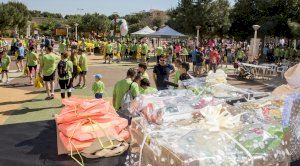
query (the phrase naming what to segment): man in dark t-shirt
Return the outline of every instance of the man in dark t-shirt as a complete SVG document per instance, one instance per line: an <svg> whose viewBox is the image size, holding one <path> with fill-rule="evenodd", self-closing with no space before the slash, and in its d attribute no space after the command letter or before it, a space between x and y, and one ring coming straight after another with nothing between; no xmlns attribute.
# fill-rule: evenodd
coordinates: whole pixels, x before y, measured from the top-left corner
<svg viewBox="0 0 300 166"><path fill-rule="evenodd" d="M163 90L168 89L168 86L166 81L169 81L169 78L170 74L174 73L175 70L174 69L173 65L167 63L167 58L165 56L161 56L159 60L159 63L154 67L153 71L153 75L156 86L158 90Z"/></svg>
<svg viewBox="0 0 300 166"><path fill-rule="evenodd" d="M201 76L202 72L202 67L203 65L204 55L202 51L204 51L202 50L198 52L197 52L196 56L195 65L196 66L195 71L195 76Z"/></svg>

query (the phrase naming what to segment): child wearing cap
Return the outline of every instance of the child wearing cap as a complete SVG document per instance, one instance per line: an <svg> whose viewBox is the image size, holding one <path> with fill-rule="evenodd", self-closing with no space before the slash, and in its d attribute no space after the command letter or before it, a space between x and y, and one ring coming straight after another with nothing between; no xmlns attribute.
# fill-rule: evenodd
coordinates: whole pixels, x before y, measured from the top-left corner
<svg viewBox="0 0 300 166"><path fill-rule="evenodd" d="M103 97L104 87L104 83L100 80L102 79L102 75L101 74L97 74L93 77L95 77L95 81L92 87L93 92L94 92L96 100L97 99L101 99Z"/></svg>

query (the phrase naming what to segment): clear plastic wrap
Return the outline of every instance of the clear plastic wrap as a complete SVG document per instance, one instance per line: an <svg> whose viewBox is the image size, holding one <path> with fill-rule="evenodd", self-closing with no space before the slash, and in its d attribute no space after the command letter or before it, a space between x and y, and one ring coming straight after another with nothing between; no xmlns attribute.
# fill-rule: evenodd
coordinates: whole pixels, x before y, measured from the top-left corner
<svg viewBox="0 0 300 166"><path fill-rule="evenodd" d="M200 77L202 78L197 78L185 80L181 82L180 83L179 87L186 89L188 89L192 91L196 95L202 95L209 94L211 93L211 89L210 86L207 85L205 81L205 77Z"/></svg>
<svg viewBox="0 0 300 166"><path fill-rule="evenodd" d="M282 123L282 116L283 112L284 100L280 98L272 97L266 97L268 98L263 98L261 99L243 103L239 103L235 105L233 109L239 112L240 111L245 111L249 114L248 121L253 123L257 123L274 124L281 125ZM283 127L285 127L284 124Z"/></svg>
<svg viewBox="0 0 300 166"><path fill-rule="evenodd" d="M257 123L249 122L247 117L249 113L237 114L234 115L226 111L232 111L220 106L209 106L201 110L203 117L190 116L189 118L172 123L161 125L151 125L143 124L141 120L134 120L130 130L131 130L133 141L142 148L139 152L141 155L139 159L141 165L228 165L285 165L289 163L289 152L286 147L288 143L284 141L284 132L281 125L267 124L261 122Z"/></svg>
<svg viewBox="0 0 300 166"><path fill-rule="evenodd" d="M227 83L227 75L223 70L219 69L215 72L217 73L214 73L211 71L210 70L206 78L206 82L209 84Z"/></svg>
<svg viewBox="0 0 300 166"><path fill-rule="evenodd" d="M189 90L166 90L164 91L160 91L154 94L148 95L142 95L137 97L131 104L129 111L133 114L141 114L149 123L162 124L163 121L167 121L168 120L170 116L194 111L193 106L193 102L196 101L197 97Z"/></svg>
<svg viewBox="0 0 300 166"><path fill-rule="evenodd" d="M237 88L228 84L225 84L222 83L218 84L212 85L212 95L217 98L221 98L231 100L238 99L242 99L249 93L245 90L243 90L239 88Z"/></svg>
<svg viewBox="0 0 300 166"><path fill-rule="evenodd" d="M283 126L289 128L291 132L289 136L290 143L289 148L290 152L291 150L292 157L292 161L295 161L300 159L300 93L296 93L288 96L285 100L285 105L284 103L282 122Z"/></svg>
<svg viewBox="0 0 300 166"><path fill-rule="evenodd" d="M201 97L199 101L193 104L194 108L197 109L201 109L205 107L211 105L209 106L214 106L220 104L225 103L225 101L221 99L217 99L212 97Z"/></svg>

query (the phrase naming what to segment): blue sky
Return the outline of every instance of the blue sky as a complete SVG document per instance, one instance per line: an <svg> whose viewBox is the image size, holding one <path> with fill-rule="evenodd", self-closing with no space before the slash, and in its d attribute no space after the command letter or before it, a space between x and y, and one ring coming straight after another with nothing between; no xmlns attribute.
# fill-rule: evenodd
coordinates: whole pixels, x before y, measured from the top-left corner
<svg viewBox="0 0 300 166"><path fill-rule="evenodd" d="M46 11L65 14L80 14L97 12L103 14L109 15L117 11L119 15L123 15L145 10L147 11L151 9L155 9L166 10L177 6L177 0L19 0L17 1L25 3L30 10L37 10ZM0 0L0 2L7 2L10 0ZM231 2L234 0L230 0Z"/></svg>

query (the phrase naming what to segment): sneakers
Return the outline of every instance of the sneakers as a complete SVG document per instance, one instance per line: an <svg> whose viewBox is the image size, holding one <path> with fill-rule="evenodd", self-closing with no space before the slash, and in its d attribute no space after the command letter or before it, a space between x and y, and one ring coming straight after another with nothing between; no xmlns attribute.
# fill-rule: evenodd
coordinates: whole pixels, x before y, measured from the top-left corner
<svg viewBox="0 0 300 166"><path fill-rule="evenodd" d="M53 100L54 98L54 94L51 94L51 96L46 97L45 100Z"/></svg>
<svg viewBox="0 0 300 166"><path fill-rule="evenodd" d="M86 85L84 85L79 88L81 89L85 89L86 87Z"/></svg>
<svg viewBox="0 0 300 166"><path fill-rule="evenodd" d="M81 86L82 85L78 84L73 88L80 88Z"/></svg>

